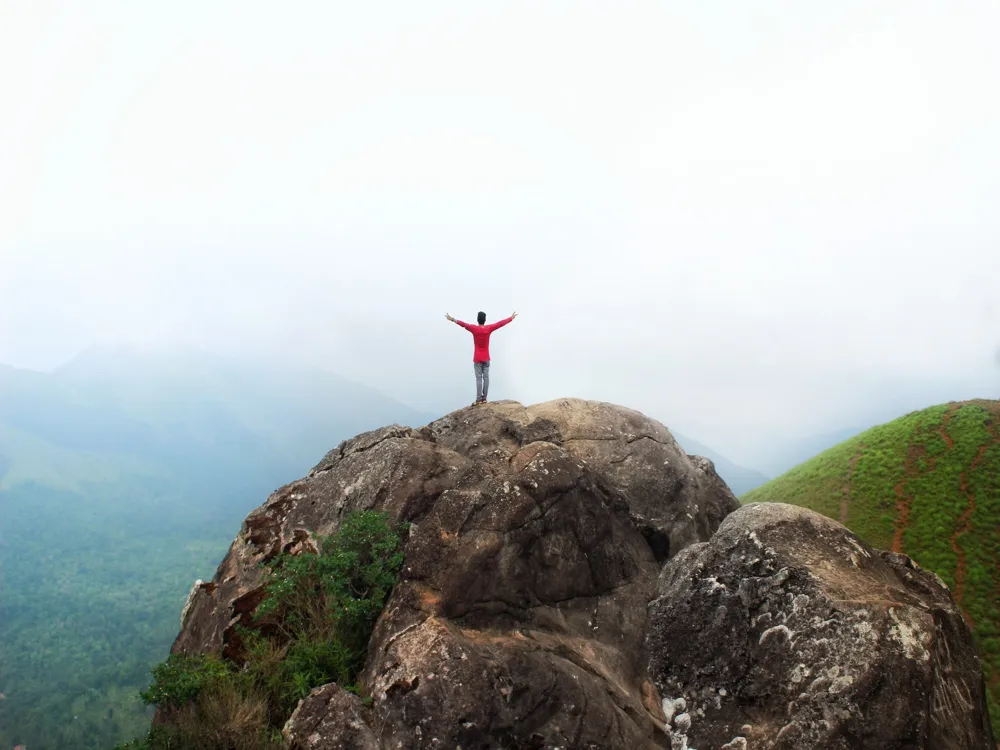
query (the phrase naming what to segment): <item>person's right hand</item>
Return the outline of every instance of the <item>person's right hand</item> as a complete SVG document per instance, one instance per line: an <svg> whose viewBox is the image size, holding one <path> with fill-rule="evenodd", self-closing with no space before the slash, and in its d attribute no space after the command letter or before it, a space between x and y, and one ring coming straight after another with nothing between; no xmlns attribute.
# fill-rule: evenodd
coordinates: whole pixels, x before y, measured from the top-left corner
<svg viewBox="0 0 1000 750"><path fill-rule="evenodd" d="M455 318L450 315L451 314L446 313L445 315L446 319L450 321L451 322L455 322Z"/></svg>

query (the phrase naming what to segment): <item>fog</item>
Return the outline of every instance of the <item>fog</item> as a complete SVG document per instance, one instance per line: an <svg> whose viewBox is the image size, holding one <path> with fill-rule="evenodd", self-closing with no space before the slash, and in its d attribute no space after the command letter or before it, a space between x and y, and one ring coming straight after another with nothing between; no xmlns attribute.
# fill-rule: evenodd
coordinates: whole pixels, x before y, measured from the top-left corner
<svg viewBox="0 0 1000 750"><path fill-rule="evenodd" d="M420 409L439 412L467 404L474 394L469 335L443 318L521 315L494 337L491 397L533 402L563 396L599 398L638 408L736 460L754 466L770 441L868 425L942 400L997 396L1000 389L1000 46L1000 6L993 2L573 3L174 3L4 4L0 16L0 363L48 370L93 344L194 345L217 353L259 355L323 367L374 386Z"/></svg>

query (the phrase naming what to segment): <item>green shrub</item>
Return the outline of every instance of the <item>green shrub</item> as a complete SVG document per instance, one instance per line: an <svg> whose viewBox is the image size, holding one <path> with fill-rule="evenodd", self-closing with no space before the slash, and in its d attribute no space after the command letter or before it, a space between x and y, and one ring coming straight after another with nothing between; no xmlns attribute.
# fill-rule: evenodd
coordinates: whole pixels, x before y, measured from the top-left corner
<svg viewBox="0 0 1000 750"><path fill-rule="evenodd" d="M357 679L365 660L372 631L397 580L403 561L401 536L407 525L392 526L386 514L372 511L356 511L346 515L337 533L317 539L319 553L282 554L267 563L265 596L254 614L253 627L236 630L244 650L239 662L227 662L214 655L173 655L153 669L153 683L140 695L145 702L170 711L170 725L154 727L145 740L119 746L119 750L173 750L180 747L195 750L268 750L280 746L278 731L298 704L313 688L332 682L357 693Z"/></svg>
<svg viewBox="0 0 1000 750"><path fill-rule="evenodd" d="M334 681L357 693L356 679L365 662L370 634L395 584L403 562L400 535L407 526L392 527L385 513L362 511L347 514L336 534L317 539L319 554L281 554L269 562L265 597L253 615L259 630L240 629L247 651L245 669L253 683L267 693L275 722L279 723L312 688Z"/></svg>
<svg viewBox="0 0 1000 750"><path fill-rule="evenodd" d="M153 682L147 690L140 692L140 698L148 705L152 704L164 708L178 708L196 699L207 686L228 679L230 671L228 665L217 656L205 654L185 654L173 653L166 660L152 668Z"/></svg>
<svg viewBox="0 0 1000 750"><path fill-rule="evenodd" d="M265 588L266 596L256 610L255 618L259 621L277 617L282 634L291 641L306 635L335 636L353 655L355 663L348 665L352 679L360 668L356 658L363 657L372 629L397 579L403 560L398 529L391 528L385 514L368 511L348 514L337 532L332 536L318 539L320 554L280 555L269 563L269 580Z"/></svg>

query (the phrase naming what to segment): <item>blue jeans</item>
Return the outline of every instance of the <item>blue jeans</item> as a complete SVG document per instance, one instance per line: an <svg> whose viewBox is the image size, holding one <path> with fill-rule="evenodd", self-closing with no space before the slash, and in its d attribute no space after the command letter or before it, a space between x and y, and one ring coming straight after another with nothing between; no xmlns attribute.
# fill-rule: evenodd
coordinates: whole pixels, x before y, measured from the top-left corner
<svg viewBox="0 0 1000 750"><path fill-rule="evenodd" d="M474 363L474 367L477 389L476 401L486 400L489 387L489 375L490 361L478 362Z"/></svg>

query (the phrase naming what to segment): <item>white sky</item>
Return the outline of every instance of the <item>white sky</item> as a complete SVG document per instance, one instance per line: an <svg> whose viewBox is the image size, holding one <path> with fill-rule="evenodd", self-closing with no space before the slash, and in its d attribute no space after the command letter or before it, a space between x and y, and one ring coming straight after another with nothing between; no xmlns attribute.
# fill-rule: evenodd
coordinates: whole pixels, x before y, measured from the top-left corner
<svg viewBox="0 0 1000 750"><path fill-rule="evenodd" d="M442 318L446 310L470 321L483 308L492 320L518 309L522 317L494 337L493 396L532 402L565 395L603 398L640 409L732 457L752 464L769 439L866 424L952 397L997 396L1000 384L1000 4L993 0L924 2L678 2L120 3L0 2L0 362L46 369L97 342L192 343L220 352L256 352L325 366L431 410L451 409L472 400L471 341Z"/></svg>

